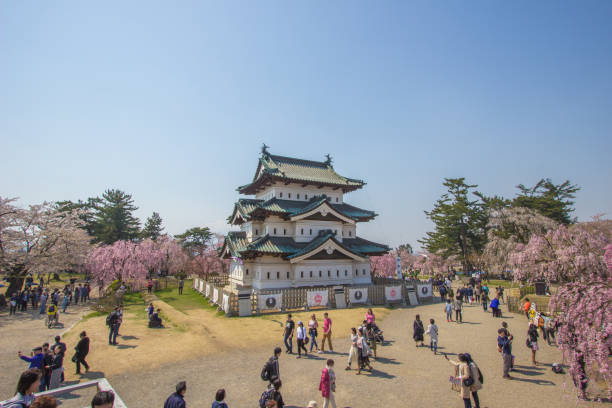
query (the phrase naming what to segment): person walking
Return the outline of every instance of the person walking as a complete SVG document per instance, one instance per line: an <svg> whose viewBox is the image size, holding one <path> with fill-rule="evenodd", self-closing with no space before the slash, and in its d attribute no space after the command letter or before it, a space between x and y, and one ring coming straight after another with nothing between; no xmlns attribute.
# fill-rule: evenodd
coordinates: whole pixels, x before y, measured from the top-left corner
<svg viewBox="0 0 612 408"><path fill-rule="evenodd" d="M369 308L365 316L366 322L370 324L373 324L375 321L375 316L371 308Z"/></svg>
<svg viewBox="0 0 612 408"><path fill-rule="evenodd" d="M287 354L292 354L292 341L294 333L295 325L294 321L292 319L292 315L288 314L286 322L283 331L283 336Z"/></svg>
<svg viewBox="0 0 612 408"><path fill-rule="evenodd" d="M310 352L314 351L313 350L313 347L317 347L316 348L317 353L319 351L319 347L317 342L316 339L318 335L318 322L315 314L312 314L310 320L308 324L308 331L310 338L311 342L310 347Z"/></svg>
<svg viewBox="0 0 612 408"><path fill-rule="evenodd" d="M121 305L120 304L117 310L118 317L117 328L116 333L118 337L119 335L119 330L123 320L123 306Z"/></svg>
<svg viewBox="0 0 612 408"><path fill-rule="evenodd" d="M110 313L107 319L107 324L109 327L109 345L117 345L116 339L118 332L119 322L118 307L116 307L114 311Z"/></svg>
<svg viewBox="0 0 612 408"><path fill-rule="evenodd" d="M336 405L334 395L336 391L336 377L333 369L334 365L334 359L328 359L326 363L326 367L322 371L319 387L323 398L323 408L331 407L336 408Z"/></svg>
<svg viewBox="0 0 612 408"><path fill-rule="evenodd" d="M15 315L17 310L17 306L19 301L17 294L18 293L13 293L9 300L9 305L10 307L9 312L9 316L14 315Z"/></svg>
<svg viewBox="0 0 612 408"><path fill-rule="evenodd" d="M48 290L45 290L41 295L40 301L39 314L41 314L41 315L46 313L47 302L49 295Z"/></svg>
<svg viewBox="0 0 612 408"><path fill-rule="evenodd" d="M218 389L215 395L215 400L213 403L211 408L228 408L228 405L224 402L225 396L226 398L226 393L225 389Z"/></svg>
<svg viewBox="0 0 612 408"><path fill-rule="evenodd" d="M77 305L79 301L81 293L81 284L79 284L76 288L75 286L74 295L74 304Z"/></svg>
<svg viewBox="0 0 612 408"><path fill-rule="evenodd" d="M424 332L425 332L423 323L420 319L420 315L418 314L417 314L413 323L413 338L415 342L416 347L420 346L418 345L419 341L421 344L419 345L424 346Z"/></svg>
<svg viewBox="0 0 612 408"><path fill-rule="evenodd" d="M480 371L467 352L458 355L458 362L456 361L450 360L446 354L444 356L447 361L452 364L459 367L459 378L461 382L461 398L463 399L465 408L472 408L471 399L474 398L475 408L480 408L479 399L477 392L482 388L482 384L480 380Z"/></svg>
<svg viewBox="0 0 612 408"><path fill-rule="evenodd" d="M356 328L352 327L351 330L350 340L351 342L349 353L348 362L347 366L344 370L350 370L353 359L353 358L357 359L357 363L359 366L359 360L357 356L358 349L357 345L358 337Z"/></svg>
<svg viewBox="0 0 612 408"><path fill-rule="evenodd" d="M21 374L17 384L16 395L12 398L4 402L2 406L5 408L29 408L35 399L34 393L38 391L41 377L41 373L39 369L28 369Z"/></svg>
<svg viewBox="0 0 612 408"><path fill-rule="evenodd" d="M529 312L531 307L531 303L529 299L527 298L526 297L525 302L523 306L523 309L527 319L529 320Z"/></svg>
<svg viewBox="0 0 612 408"><path fill-rule="evenodd" d="M356 374L359 375L362 369L365 369L366 364L368 366L368 370L371 372L372 368L369 361L369 356L371 352L365 338L365 329L359 327L357 345L358 349L358 370Z"/></svg>
<svg viewBox="0 0 612 408"><path fill-rule="evenodd" d="M456 295L458 296L455 298L453 307L455 311L455 317L456 317L455 321L458 323L462 323L462 307L463 303L462 298L460 295Z"/></svg>
<svg viewBox="0 0 612 408"><path fill-rule="evenodd" d="M298 327L296 331L298 355L297 358L301 358L301 351L302 349L307 357L308 353L306 349L305 344L308 338L307 335L306 330L304 326L302 321L298 321Z"/></svg>
<svg viewBox="0 0 612 408"><path fill-rule="evenodd" d="M498 337L497 341L498 345L498 351L502 352L503 365L503 369L502 371L504 379L513 379L509 374L512 364L512 351L511 347L513 336L508 333L507 329L503 328L498 329Z"/></svg>
<svg viewBox="0 0 612 408"><path fill-rule="evenodd" d="M445 306L446 318L447 322L452 322L452 313L453 307L451 301L451 299L447 299L446 302Z"/></svg>
<svg viewBox="0 0 612 408"><path fill-rule="evenodd" d="M65 313L68 306L69 305L70 297L67 291L66 293L65 291L61 306L62 308L62 313Z"/></svg>
<svg viewBox="0 0 612 408"><path fill-rule="evenodd" d="M333 352L333 348L331 339L332 331L332 321L329 317L327 312L324 313L323 331L322 342L320 352L324 352L325 350L325 342L326 338L328 340L330 352Z"/></svg>
<svg viewBox="0 0 612 408"><path fill-rule="evenodd" d="M499 299L496 295L491 301L489 306L492 310L492 316L495 317L501 317L501 312L499 307L500 305Z"/></svg>
<svg viewBox="0 0 612 408"><path fill-rule="evenodd" d="M366 327L366 336L368 343L369 346L373 354L373 358L376 359L377 357L376 336L373 323L368 323Z"/></svg>
<svg viewBox="0 0 612 408"><path fill-rule="evenodd" d="M147 283L147 290L150 295L152 292L153 284L153 280L151 279L149 279Z"/></svg>
<svg viewBox="0 0 612 408"><path fill-rule="evenodd" d="M430 319L430 323L425 333L429 335L430 337L430 350L431 350L436 354L437 354L438 342L438 328L436 324L435 323L434 319Z"/></svg>
<svg viewBox="0 0 612 408"><path fill-rule="evenodd" d="M537 366L538 364L536 360L536 353L538 349L538 332L537 327L534 323L530 323L527 333L528 339L526 343L531 350L532 356L532 365Z"/></svg>
<svg viewBox="0 0 612 408"><path fill-rule="evenodd" d="M261 373L261 378L265 381L269 381L271 385L275 380L280 379L279 361L278 360L281 353L282 353L282 349L279 347L274 348L274 354L269 359L264 366Z"/></svg>
<svg viewBox="0 0 612 408"><path fill-rule="evenodd" d="M186 408L186 404L184 400L184 396L186 392L186 382L181 380L176 386L176 392L172 393L166 400L164 404L164 408Z"/></svg>
<svg viewBox="0 0 612 408"><path fill-rule="evenodd" d="M488 293L484 291L481 291L481 293L480 298L484 313L488 311L488 306L489 300Z"/></svg>
<svg viewBox="0 0 612 408"><path fill-rule="evenodd" d="M52 348L53 352L53 359L50 365L45 367L45 369L50 371L49 387L50 391L59 387L62 380L63 368L63 358L62 349L60 345L55 344Z"/></svg>
<svg viewBox="0 0 612 408"><path fill-rule="evenodd" d="M178 287L178 291L179 295L181 295L183 294L184 280L182 278L179 280Z"/></svg>
<svg viewBox="0 0 612 408"><path fill-rule="evenodd" d="M85 359L89 352L90 340L85 331L80 332L80 339L78 343L75 348L75 354L73 360L76 365L76 374L80 374L80 369L81 363L85 368L85 372L89 372L89 366Z"/></svg>

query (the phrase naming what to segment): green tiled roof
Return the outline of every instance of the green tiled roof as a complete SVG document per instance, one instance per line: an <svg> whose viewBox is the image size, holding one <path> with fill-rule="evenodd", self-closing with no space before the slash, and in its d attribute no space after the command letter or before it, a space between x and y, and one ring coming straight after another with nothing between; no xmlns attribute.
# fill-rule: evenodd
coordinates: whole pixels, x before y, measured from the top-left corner
<svg viewBox="0 0 612 408"><path fill-rule="evenodd" d="M253 194L265 184L267 180L278 180L300 182L309 184L333 186L342 188L345 191L352 191L360 188L366 183L360 180L344 177L336 173L330 161L323 162L273 155L264 152L260 158L255 177L250 184L238 187L238 191L245 194Z"/></svg>
<svg viewBox="0 0 612 408"><path fill-rule="evenodd" d="M253 199L241 199L235 204L233 213L228 219L229 223L238 211L244 220L248 220L254 215L259 215L264 216L270 214L274 214L286 217L286 218L308 212L326 201L327 197L324 195L315 197L308 201L285 200L274 198L266 201ZM375 212L361 209L357 207L347 204L334 204L330 202L328 204L336 210L344 215L357 221L368 221L377 215Z"/></svg>
<svg viewBox="0 0 612 408"><path fill-rule="evenodd" d="M315 249L325 243L328 239L332 239L339 245L349 251L359 256L381 255L391 250L387 246L371 242L360 238L345 239L340 243L331 232L323 233L308 243L297 243L293 238L285 237L277 237L266 235L259 238L250 243L246 241L246 232L229 232L220 251L221 256L225 253L225 248L228 248L231 256L239 257L243 257L267 255L277 255L282 256L287 259L298 257Z"/></svg>

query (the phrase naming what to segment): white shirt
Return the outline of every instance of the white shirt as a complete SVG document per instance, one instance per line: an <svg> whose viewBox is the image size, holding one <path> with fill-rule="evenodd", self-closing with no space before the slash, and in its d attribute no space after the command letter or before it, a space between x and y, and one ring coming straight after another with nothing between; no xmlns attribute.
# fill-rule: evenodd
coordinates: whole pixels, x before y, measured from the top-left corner
<svg viewBox="0 0 612 408"><path fill-rule="evenodd" d="M301 326L302 327L298 326L297 331L297 339L299 339L304 340L306 337L306 331L305 327Z"/></svg>
<svg viewBox="0 0 612 408"><path fill-rule="evenodd" d="M437 341L438 339L438 328L436 324L430 324L427 329L425 333L429 335L430 335L431 340Z"/></svg>

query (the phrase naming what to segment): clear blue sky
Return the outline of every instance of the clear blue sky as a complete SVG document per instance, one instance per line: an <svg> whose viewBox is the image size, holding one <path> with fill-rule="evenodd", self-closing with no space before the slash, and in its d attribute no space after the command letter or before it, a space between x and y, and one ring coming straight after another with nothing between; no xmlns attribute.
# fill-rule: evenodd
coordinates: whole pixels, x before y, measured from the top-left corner
<svg viewBox="0 0 612 408"><path fill-rule="evenodd" d="M532 185L544 176L558 183L568 179L582 187L576 201L576 214L582 221L597 213L612 213L612 1L566 1L322 2L240 1L224 2L148 1L4 1L0 6L0 196L19 196L22 204L100 195L106 188L118 188L133 194L141 220L157 210L171 234L199 224L223 232L237 194L235 187L251 181L262 141L268 144L272 153L321 160L330 152L339 174L368 181L364 190L349 194L346 201L378 212L381 217L359 228L361 236L392 245L416 241L432 226L423 214L442 193L442 178L463 176L485 193L513 196L519 183Z"/></svg>

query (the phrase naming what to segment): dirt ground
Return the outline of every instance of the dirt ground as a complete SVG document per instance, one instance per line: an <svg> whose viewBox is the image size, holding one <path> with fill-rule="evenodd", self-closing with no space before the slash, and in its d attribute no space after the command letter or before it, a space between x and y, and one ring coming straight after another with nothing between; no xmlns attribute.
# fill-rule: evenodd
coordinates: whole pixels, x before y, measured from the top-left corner
<svg viewBox="0 0 612 408"><path fill-rule="evenodd" d="M435 318L439 326L440 350L454 359L459 352L470 352L485 376L484 387L479 393L482 407L579 407L602 406L594 403L576 401L571 383L565 375L556 375L549 369L552 362L561 362L561 356L557 349L542 343L538 356L541 366L531 367L530 351L524 346L527 326L526 319L520 315L508 315L504 317L515 337L516 379L510 381L501 379L501 359L496 346L496 331L501 322L477 306L465 307L463 324L445 322L442 304L432 304L394 310L379 308L374 310L389 343L378 347L379 358L373 363L374 371L357 376L354 370L345 372L349 327L359 325L366 309L329 310L333 323L335 353L316 354L300 359L283 353L280 361L283 397L288 407L304 407L311 398L322 403L317 387L321 371L328 357L336 360L337 388L336 400L339 407L389 407L422 406L463 407L458 393L451 390L449 380L454 368L441 356L434 356L428 349L415 347L412 337L412 322L417 312L425 319ZM130 408L161 406L178 381L185 380L188 385L186 399L189 406L210 406L217 388L225 388L228 394L227 401L230 407L255 407L265 384L259 376L262 367L276 345L282 346L282 326L286 315L243 318L219 317L209 310L194 310L183 313L158 300L157 304L169 320L167 329L149 329L145 327L144 314L138 310L128 313L120 330L119 346L109 346L105 317L95 317L80 322L64 336L70 354L80 331L86 330L92 340L91 352L87 359L93 370L87 377L76 378L72 363L66 361L66 380L70 382L106 376ZM11 397L19 372L26 366L14 354L21 341L24 349L39 337L52 337L29 321L10 321L4 316L0 316L3 334L0 339L3 361L10 362L3 372L12 374L0 380L0 398ZM294 319L306 321L309 313L294 314ZM318 319L322 320L322 312L316 312Z"/></svg>

